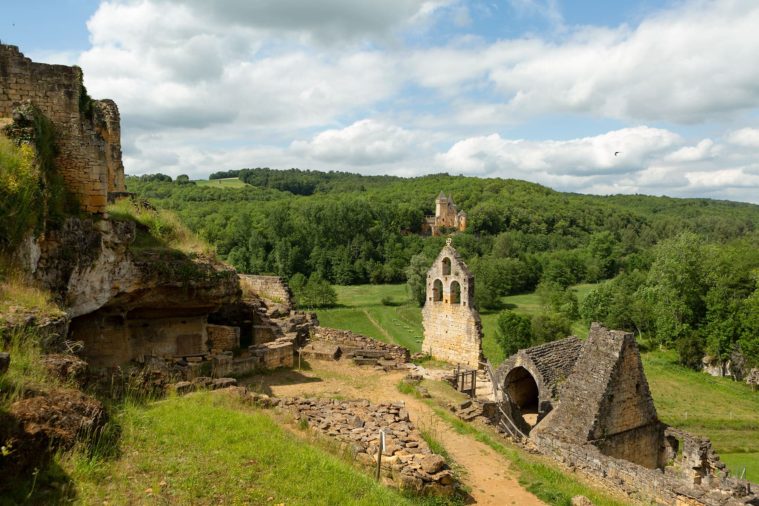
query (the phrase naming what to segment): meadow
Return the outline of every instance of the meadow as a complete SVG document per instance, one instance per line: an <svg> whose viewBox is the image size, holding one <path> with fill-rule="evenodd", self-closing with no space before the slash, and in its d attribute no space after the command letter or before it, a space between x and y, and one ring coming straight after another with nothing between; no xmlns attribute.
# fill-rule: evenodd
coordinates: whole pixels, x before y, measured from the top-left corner
<svg viewBox="0 0 759 506"><path fill-rule="evenodd" d="M223 179L199 180L194 180L195 185L202 187L217 188L225 189L238 188L243 188L248 185L242 181L238 178L225 178Z"/></svg>
<svg viewBox="0 0 759 506"><path fill-rule="evenodd" d="M759 481L759 394L746 385L726 378L716 378L678 365L676 352L656 349L642 353L644 367L660 419L665 423L711 439L715 448L734 473L742 474L755 482ZM335 286L338 296L338 307L316 311L321 325L355 331L388 342L394 342L407 347L413 352L420 351L423 333L420 308L410 300L405 285L362 285L358 286ZM486 357L496 367L505 358L494 337L498 311L484 311L481 315L483 327L483 350ZM540 300L535 293L503 297L504 305L513 311L533 315L541 310ZM588 329L584 323L577 321L572 324L572 332L579 337L587 337ZM594 285L584 284L572 287L581 301Z"/></svg>

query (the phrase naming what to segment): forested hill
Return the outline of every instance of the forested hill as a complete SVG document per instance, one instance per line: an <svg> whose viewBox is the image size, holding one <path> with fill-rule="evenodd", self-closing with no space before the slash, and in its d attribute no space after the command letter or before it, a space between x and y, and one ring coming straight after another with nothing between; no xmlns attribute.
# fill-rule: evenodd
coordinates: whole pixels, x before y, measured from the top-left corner
<svg viewBox="0 0 759 506"><path fill-rule="evenodd" d="M471 264L476 258L517 259L532 266L532 273L510 290L530 289L536 281L536 273L559 262L571 282L592 281L612 276L620 267L645 265L651 245L685 231L692 231L710 242L723 243L752 234L759 224L759 206L725 201L642 196L595 196L563 193L525 181L438 175L410 178L296 170L245 169L221 176L237 175L243 180L257 183L240 188L212 187L185 181L169 182L156 177L128 177L128 189L150 199L155 205L175 210L185 222L218 248L218 253L241 271L274 273L288 277L299 271L307 276L314 272L333 282L340 284L402 282L412 256L425 251L430 257L443 240L417 236L425 215L434 213L434 198L443 190L469 215L469 231L456 237L455 243Z"/></svg>

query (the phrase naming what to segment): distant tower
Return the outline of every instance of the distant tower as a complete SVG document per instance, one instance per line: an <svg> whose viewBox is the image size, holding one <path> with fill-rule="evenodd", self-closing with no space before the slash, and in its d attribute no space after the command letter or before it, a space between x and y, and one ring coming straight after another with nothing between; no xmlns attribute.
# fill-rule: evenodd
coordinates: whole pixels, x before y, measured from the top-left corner
<svg viewBox="0 0 759 506"><path fill-rule="evenodd" d="M422 349L434 358L476 369L482 357L482 327L479 314L473 306L474 292L474 277L453 247L449 238L427 274L426 302L423 311L424 338Z"/></svg>
<svg viewBox="0 0 759 506"><path fill-rule="evenodd" d="M436 205L435 217L438 219L442 218L448 209L449 200L442 191L441 191L435 201Z"/></svg>

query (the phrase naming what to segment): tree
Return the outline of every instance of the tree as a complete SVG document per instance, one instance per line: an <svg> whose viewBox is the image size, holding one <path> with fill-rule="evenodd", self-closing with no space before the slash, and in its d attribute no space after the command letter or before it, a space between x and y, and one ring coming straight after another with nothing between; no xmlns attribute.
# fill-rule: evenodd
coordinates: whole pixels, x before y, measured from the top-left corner
<svg viewBox="0 0 759 506"><path fill-rule="evenodd" d="M426 274L430 267L433 261L422 253L411 257L410 263L406 269L407 287L410 296L420 307L424 306L426 299Z"/></svg>
<svg viewBox="0 0 759 506"><path fill-rule="evenodd" d="M306 280L305 276L300 273L296 273L290 280L290 287L298 307L329 307L334 306L337 302L337 294L333 287L317 273L312 273L310 277Z"/></svg>
<svg viewBox="0 0 759 506"><path fill-rule="evenodd" d="M510 356L520 349L529 348L532 343L532 336L531 321L530 317L507 310L500 313L498 317L496 331L496 340L506 356Z"/></svg>
<svg viewBox="0 0 759 506"><path fill-rule="evenodd" d="M705 313L704 295L705 287L702 262L705 256L702 240L693 233L685 232L672 239L662 241L656 248L654 261L640 293L651 309L657 342L665 344L673 344L694 330Z"/></svg>
<svg viewBox="0 0 759 506"><path fill-rule="evenodd" d="M543 313L537 315L532 318L531 327L533 342L537 344L549 342L564 338L569 336L571 331L571 325L570 320L563 315L555 313Z"/></svg>

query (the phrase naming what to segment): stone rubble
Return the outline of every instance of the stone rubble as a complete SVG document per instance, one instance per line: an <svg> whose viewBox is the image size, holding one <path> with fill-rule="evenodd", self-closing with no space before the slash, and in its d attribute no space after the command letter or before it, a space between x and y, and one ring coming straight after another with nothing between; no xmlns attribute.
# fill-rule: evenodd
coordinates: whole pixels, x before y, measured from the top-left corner
<svg viewBox="0 0 759 506"><path fill-rule="evenodd" d="M386 483L426 495L448 496L455 491L455 479L442 456L433 453L410 418L403 402L374 404L366 400L345 401L329 399L303 398L284 398L280 404L280 408L292 413L294 417L317 432L337 440L350 449L356 461L364 466L376 468L381 428L385 431L386 444L381 461L382 475Z"/></svg>

